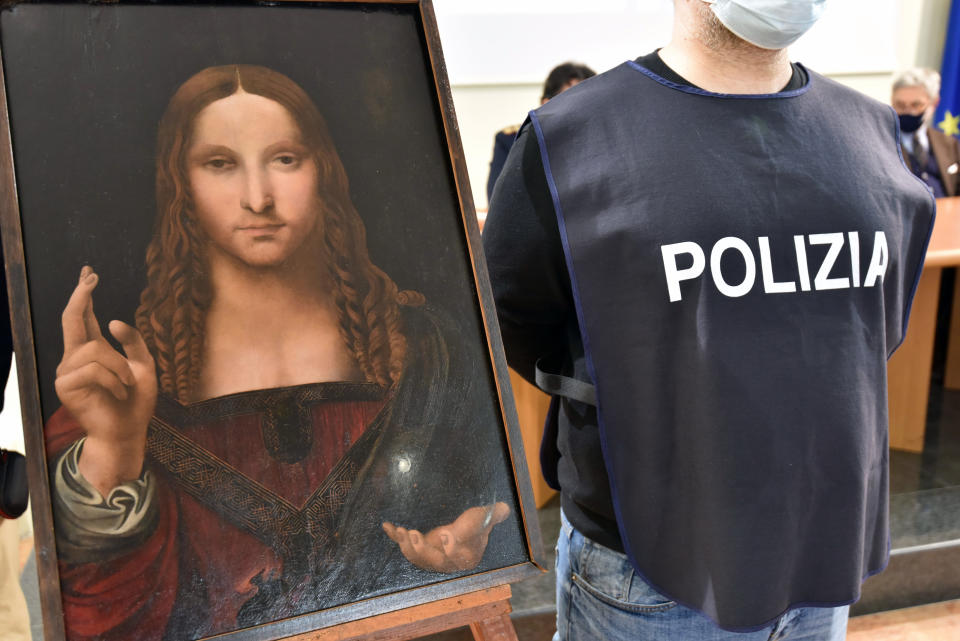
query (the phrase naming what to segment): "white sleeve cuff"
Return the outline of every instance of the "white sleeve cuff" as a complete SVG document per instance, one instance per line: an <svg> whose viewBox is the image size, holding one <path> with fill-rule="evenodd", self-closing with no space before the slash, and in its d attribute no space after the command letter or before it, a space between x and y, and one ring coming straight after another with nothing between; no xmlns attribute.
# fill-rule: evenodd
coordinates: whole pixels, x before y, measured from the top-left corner
<svg viewBox="0 0 960 641"><path fill-rule="evenodd" d="M57 461L53 480L61 509L69 513L72 526L81 528L87 536L131 536L144 528L150 520L155 493L154 475L145 468L139 479L125 482L113 488L105 500L79 471L79 458L86 438L82 438L72 445Z"/></svg>

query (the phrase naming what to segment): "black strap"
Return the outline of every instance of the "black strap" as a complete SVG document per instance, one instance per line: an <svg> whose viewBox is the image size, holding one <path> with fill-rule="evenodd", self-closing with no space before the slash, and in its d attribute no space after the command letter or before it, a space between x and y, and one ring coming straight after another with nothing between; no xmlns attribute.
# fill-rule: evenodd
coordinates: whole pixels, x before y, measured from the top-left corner
<svg viewBox="0 0 960 641"><path fill-rule="evenodd" d="M593 406L597 405L595 386L586 382L559 374L549 372L544 369L549 366L544 362L548 359L542 358L537 361L535 378L537 386L545 392L553 396L561 396Z"/></svg>
<svg viewBox="0 0 960 641"><path fill-rule="evenodd" d="M26 460L24 456L17 452L0 449L0 518L14 519L20 516L26 510L28 499Z"/></svg>

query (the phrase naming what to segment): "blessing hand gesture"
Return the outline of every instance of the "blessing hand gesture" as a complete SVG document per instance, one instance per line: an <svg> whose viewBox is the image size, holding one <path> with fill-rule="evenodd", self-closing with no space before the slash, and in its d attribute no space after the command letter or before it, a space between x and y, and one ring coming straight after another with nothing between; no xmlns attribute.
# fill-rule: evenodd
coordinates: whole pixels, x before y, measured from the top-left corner
<svg viewBox="0 0 960 641"><path fill-rule="evenodd" d="M55 389L60 401L85 430L87 435L80 458L80 472L105 497L120 483L138 478L143 464L147 427L156 405L157 385L154 361L140 333L134 328L118 320L111 321L108 327L111 334L122 346L124 355L114 349L102 334L93 309L92 293L98 283L98 277L91 267L85 266L81 271L79 281L62 314L64 353L56 373Z"/></svg>

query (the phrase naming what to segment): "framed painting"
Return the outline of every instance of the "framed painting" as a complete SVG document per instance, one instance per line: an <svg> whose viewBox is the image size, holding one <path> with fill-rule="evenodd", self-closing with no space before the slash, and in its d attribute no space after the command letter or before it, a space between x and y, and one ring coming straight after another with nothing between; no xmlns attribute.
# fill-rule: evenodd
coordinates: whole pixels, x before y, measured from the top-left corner
<svg viewBox="0 0 960 641"><path fill-rule="evenodd" d="M228 639L235 641L276 639L509 582L541 572L542 547L437 31L430 0L372 2L5 2L0 17L4 117L0 121L0 207L29 465L46 639Z"/></svg>

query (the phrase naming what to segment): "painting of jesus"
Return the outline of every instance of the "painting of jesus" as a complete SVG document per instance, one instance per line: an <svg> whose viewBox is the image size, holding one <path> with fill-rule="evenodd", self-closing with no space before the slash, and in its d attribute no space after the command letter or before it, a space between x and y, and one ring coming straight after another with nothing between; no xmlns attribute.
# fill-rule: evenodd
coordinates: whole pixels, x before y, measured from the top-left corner
<svg viewBox="0 0 960 641"><path fill-rule="evenodd" d="M94 264L81 265L62 314L63 351L54 382L60 406L46 422L45 430L67 639L195 639L250 627L490 567L487 540L496 528L516 528L517 499L491 482L489 461L504 458L497 430L475 425L481 394L456 321L418 291L402 289L369 258L365 224L351 198L347 174L320 111L304 90L284 74L261 65L231 64L204 68L178 86L159 123L156 158L156 218L146 254L146 279L133 325L115 319L103 326L93 307L101 277Z"/></svg>

